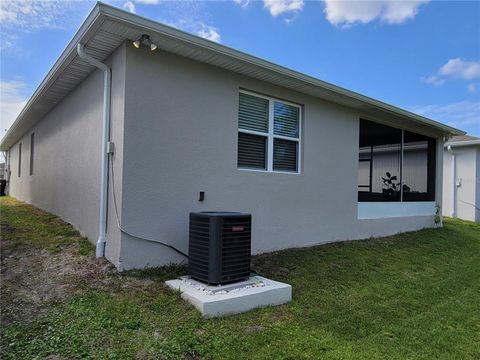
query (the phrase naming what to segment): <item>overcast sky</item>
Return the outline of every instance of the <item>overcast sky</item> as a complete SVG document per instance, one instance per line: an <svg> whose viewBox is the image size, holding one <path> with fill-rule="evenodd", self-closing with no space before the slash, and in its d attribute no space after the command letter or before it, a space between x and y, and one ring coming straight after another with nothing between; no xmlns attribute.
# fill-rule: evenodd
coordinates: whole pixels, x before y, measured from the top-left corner
<svg viewBox="0 0 480 360"><path fill-rule="evenodd" d="M192 33L305 73L462 129L473 135L480 136L480 1L453 2L420 0L410 1L332 1L274 0L252 1L245 0L206 2L151 0L105 1L123 9L179 28ZM10 125L63 50L93 6L95 1L20 1L0 0L1 48L1 125L1 137Z"/></svg>

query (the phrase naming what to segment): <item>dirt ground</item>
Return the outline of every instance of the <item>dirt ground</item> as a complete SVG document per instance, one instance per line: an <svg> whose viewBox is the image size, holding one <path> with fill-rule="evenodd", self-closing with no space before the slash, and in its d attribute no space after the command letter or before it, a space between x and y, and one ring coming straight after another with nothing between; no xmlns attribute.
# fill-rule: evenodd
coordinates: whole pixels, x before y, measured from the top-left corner
<svg viewBox="0 0 480 360"><path fill-rule="evenodd" d="M120 273L104 258L99 259L95 258L94 246L69 224L52 214L43 211L33 206L8 197L0 197L0 316L0 326L3 327L13 323L26 324L40 318L55 305L60 304L71 298L83 295L94 290L101 290L110 293L132 290L145 290L153 286L152 276L156 276L150 271L132 271ZM155 281L161 285L164 281Z"/></svg>
<svg viewBox="0 0 480 360"><path fill-rule="evenodd" d="M93 245L84 243L88 240L79 237L80 241L52 248L47 246L33 246L23 242L30 234L25 234L13 240L4 239L17 230L2 220L0 229L1 263L0 277L1 285L1 312L0 325L4 326L12 323L27 323L41 316L52 306L76 295L80 295L93 288L114 291L116 287L127 288L141 288L149 286L152 281L148 279L134 277L119 273L105 258L95 259Z"/></svg>
<svg viewBox="0 0 480 360"><path fill-rule="evenodd" d="M91 256L77 255L78 245L74 244L65 246L60 253L51 254L48 250L36 247L19 246L11 241L1 241L1 283L2 309L1 326L6 325L12 322L28 322L40 315L54 303L63 301L67 298L82 291L82 284L88 283L92 285L99 286L109 282L110 276L114 270L111 265L103 259L98 260ZM2 226L2 233L6 230Z"/></svg>

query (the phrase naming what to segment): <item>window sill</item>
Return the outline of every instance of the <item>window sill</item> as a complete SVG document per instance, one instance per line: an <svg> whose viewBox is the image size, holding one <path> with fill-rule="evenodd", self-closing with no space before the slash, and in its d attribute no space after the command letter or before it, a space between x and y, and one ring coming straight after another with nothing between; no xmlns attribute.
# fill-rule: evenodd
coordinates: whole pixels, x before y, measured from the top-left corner
<svg viewBox="0 0 480 360"><path fill-rule="evenodd" d="M301 173L299 172L278 171L272 171L257 169L242 168L238 168L236 169L240 171L253 172L259 173L274 174L278 174L297 175L301 175Z"/></svg>
<svg viewBox="0 0 480 360"><path fill-rule="evenodd" d="M389 218L400 217L423 216L433 216L435 213L435 201L427 201L425 202L358 202L357 213L358 219L370 219Z"/></svg>

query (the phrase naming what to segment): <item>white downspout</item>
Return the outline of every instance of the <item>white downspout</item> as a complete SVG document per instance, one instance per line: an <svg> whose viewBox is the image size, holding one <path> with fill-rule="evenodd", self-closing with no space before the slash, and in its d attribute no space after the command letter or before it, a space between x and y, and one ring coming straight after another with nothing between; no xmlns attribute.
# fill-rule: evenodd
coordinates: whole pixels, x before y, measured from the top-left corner
<svg viewBox="0 0 480 360"><path fill-rule="evenodd" d="M450 145L447 147L447 151L451 154L451 170L452 180L451 178L452 184L451 190L452 206L451 217L455 219L457 213L456 209L457 205L456 194L456 156L451 146Z"/></svg>
<svg viewBox="0 0 480 360"><path fill-rule="evenodd" d="M103 119L102 142L101 155L102 153L101 164L100 196L99 213L99 233L96 245L96 257L105 257L105 251L106 238L107 208L108 174L108 164L109 158L108 149L108 145L110 133L110 116L111 94L111 69L105 64L86 54L84 49L84 45L80 43L77 46L77 52L80 58L86 61L104 72L104 83L103 106Z"/></svg>

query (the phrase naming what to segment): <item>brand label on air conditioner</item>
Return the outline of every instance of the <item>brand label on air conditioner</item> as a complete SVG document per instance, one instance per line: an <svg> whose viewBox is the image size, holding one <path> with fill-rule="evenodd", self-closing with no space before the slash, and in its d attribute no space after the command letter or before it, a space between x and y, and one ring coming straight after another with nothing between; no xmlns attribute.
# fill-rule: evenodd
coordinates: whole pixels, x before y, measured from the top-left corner
<svg viewBox="0 0 480 360"><path fill-rule="evenodd" d="M233 232L237 232L244 231L244 226L233 226L232 229Z"/></svg>

